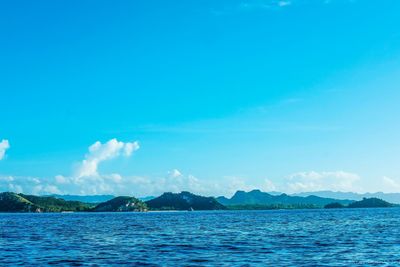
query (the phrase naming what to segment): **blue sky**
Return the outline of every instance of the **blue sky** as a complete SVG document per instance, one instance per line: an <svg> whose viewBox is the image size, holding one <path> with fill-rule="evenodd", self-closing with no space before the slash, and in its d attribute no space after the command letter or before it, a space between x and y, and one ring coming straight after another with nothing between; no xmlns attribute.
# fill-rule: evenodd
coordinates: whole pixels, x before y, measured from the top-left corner
<svg viewBox="0 0 400 267"><path fill-rule="evenodd" d="M399 1L301 0L284 1L262 0L220 1L8 1L0 4L0 114L0 191L7 190L41 194L56 192L61 193L94 194L104 193L146 195L169 191L189 190L206 195L231 194L236 190L257 188L288 192L311 191L327 189L345 191L400 191L399 137L400 99L400 34ZM99 141L93 152L87 149ZM127 147L135 148L127 153Z"/></svg>

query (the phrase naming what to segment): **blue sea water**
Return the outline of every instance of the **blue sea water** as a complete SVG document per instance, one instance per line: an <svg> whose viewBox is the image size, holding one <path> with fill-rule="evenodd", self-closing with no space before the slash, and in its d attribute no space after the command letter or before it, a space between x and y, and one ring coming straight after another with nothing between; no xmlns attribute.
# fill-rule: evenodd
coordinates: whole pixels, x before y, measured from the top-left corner
<svg viewBox="0 0 400 267"><path fill-rule="evenodd" d="M400 266L400 208L395 208L381 209L296 210L252 211L167 212L129 213L16 214L0 214L0 266L26 265L31 266L55 265L62 266L115 266L119 265L138 266L370 266Z"/></svg>

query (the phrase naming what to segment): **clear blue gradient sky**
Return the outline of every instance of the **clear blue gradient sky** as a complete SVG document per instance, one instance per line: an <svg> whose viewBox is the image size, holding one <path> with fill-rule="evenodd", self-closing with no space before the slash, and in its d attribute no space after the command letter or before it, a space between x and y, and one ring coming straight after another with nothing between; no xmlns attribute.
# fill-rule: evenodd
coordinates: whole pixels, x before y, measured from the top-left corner
<svg viewBox="0 0 400 267"><path fill-rule="evenodd" d="M102 193L146 195L167 191L189 190L206 195L231 194L234 190L258 188L288 192L324 190L400 192L400 16L400 0L290 0L284 1L262 0L214 1L3 1L0 5L0 142L7 139L9 147L0 161L0 191L8 190L42 194L54 192L61 193L94 194ZM93 152L87 149L97 141L101 143ZM132 153L125 153L128 146L134 146ZM120 143L110 142L115 137Z"/></svg>

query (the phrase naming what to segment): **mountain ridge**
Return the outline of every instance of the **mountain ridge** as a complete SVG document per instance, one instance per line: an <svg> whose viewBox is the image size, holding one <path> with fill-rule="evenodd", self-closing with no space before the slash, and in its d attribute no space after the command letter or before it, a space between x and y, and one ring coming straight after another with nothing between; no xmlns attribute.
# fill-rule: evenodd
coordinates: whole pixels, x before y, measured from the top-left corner
<svg viewBox="0 0 400 267"><path fill-rule="evenodd" d="M251 191L247 192L240 190L235 193L231 198L221 197L216 198L218 202L226 206L249 205L312 205L316 207L322 207L330 203L337 202L341 204L346 205L354 201L353 200L345 199L346 200L341 200L330 198L324 198L314 195L310 195L305 197L288 195L283 193L279 195L273 195L256 189Z"/></svg>
<svg viewBox="0 0 400 267"><path fill-rule="evenodd" d="M0 211L3 212L52 212L75 211L89 211L93 206L90 204L77 201L68 201L58 198L47 196L46 197L13 193L14 192L4 192L0 194Z"/></svg>
<svg viewBox="0 0 400 267"><path fill-rule="evenodd" d="M185 191L180 192L182 193L175 193L167 192L158 197L145 202L151 210L219 210L226 209L226 207L218 202L214 197L207 197L196 195L192 193Z"/></svg>
<svg viewBox="0 0 400 267"><path fill-rule="evenodd" d="M135 211L140 212L147 211L147 208L148 209L146 204L140 200L134 197L126 196L120 196L99 204L91 211L98 212L130 212Z"/></svg>
<svg viewBox="0 0 400 267"><path fill-rule="evenodd" d="M381 192L369 193L371 192L363 193L347 192L337 191L323 190L325 191L304 192L293 194L290 195L295 196L303 196L303 197L311 195L319 196L320 197L333 198L341 200L345 199L349 199L357 201L363 200L365 198L378 198L387 201L391 203L400 204L400 193L387 193Z"/></svg>
<svg viewBox="0 0 400 267"><path fill-rule="evenodd" d="M227 209L234 210L292 209L316 208L365 207L384 207L388 206L399 207L400 205L390 203L378 198L364 198L360 201L345 199L325 198L313 195L309 195L304 197L282 194L273 195L257 189L247 192L239 190L231 198L221 197L216 198L197 195L186 191L178 193L167 192L150 200L145 201L131 196L121 196L99 203L86 203L78 201L72 201L66 200L52 196L39 196L20 194L9 192L0 193L0 212L64 212L68 211L77 212L83 211L90 212L122 212L156 210L223 210Z"/></svg>

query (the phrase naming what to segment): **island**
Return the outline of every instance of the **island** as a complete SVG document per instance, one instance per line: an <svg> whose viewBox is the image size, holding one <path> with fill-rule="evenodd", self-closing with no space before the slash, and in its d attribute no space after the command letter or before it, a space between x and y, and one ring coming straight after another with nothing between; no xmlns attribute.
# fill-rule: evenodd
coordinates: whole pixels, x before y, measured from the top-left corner
<svg viewBox="0 0 400 267"><path fill-rule="evenodd" d="M354 201L352 200L341 200L329 198L325 198L312 195L307 196L303 197L297 196L292 196L282 193L275 195L257 190L253 190L248 192L242 191L238 191L230 198L222 197L218 197L216 200L225 206L230 209L236 210L253 209L259 210L268 209L294 209L317 208L322 208L326 205L333 202L337 202L343 205L346 205Z"/></svg>
<svg viewBox="0 0 400 267"><path fill-rule="evenodd" d="M130 196L120 196L98 203L90 203L73 200L64 200L62 195L56 196L38 196L9 192L0 193L0 212L135 212L158 211L192 211L215 210L258 210L281 209L316 209L323 208L327 209L350 208L362 208L395 207L399 206L390 203L378 198L365 198L361 201L347 200L342 200L312 196L303 197L284 194L273 195L257 190L253 190L249 192L237 191L232 198L220 197L217 198L201 196L185 191L178 193L166 192L159 196L146 201ZM81 199L96 199L85 196ZM71 196L66 196L67 199Z"/></svg>
<svg viewBox="0 0 400 267"><path fill-rule="evenodd" d="M227 208L218 202L215 198L211 197L205 197L196 195L189 192L184 191L180 193L173 193L169 192L162 195L156 198L146 201L147 206L152 210L223 210Z"/></svg>
<svg viewBox="0 0 400 267"><path fill-rule="evenodd" d="M47 212L80 211L89 211L94 208L94 204L90 204L77 201L67 201L63 199L59 198L43 196L38 196L19 194L14 193L10 192L4 192L0 194L0 212Z"/></svg>
<svg viewBox="0 0 400 267"><path fill-rule="evenodd" d="M396 207L397 205L388 202L378 198L363 198L363 200L357 201L350 203L346 206L340 203L335 202L333 203L328 204L323 207L327 209L344 208L379 208Z"/></svg>
<svg viewBox="0 0 400 267"><path fill-rule="evenodd" d="M173 193L165 193L158 197L152 199L145 202L137 198L128 196L123 196L115 197L107 201L100 203L86 203L78 201L65 200L59 197L47 196L38 196L19 194L11 192L0 193L0 212L139 212L163 210L185 210L189 211L198 210L222 210L227 208L218 202L212 197L205 197L196 195L189 192Z"/></svg>
<svg viewBox="0 0 400 267"><path fill-rule="evenodd" d="M124 196L119 196L121 197L116 197L108 201L99 204L92 209L92 211L97 212L133 212L131 211L139 212L143 212L148 210L147 206L145 203L138 199L134 197Z"/></svg>

